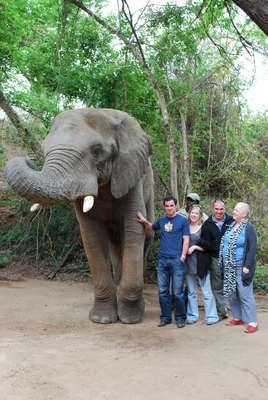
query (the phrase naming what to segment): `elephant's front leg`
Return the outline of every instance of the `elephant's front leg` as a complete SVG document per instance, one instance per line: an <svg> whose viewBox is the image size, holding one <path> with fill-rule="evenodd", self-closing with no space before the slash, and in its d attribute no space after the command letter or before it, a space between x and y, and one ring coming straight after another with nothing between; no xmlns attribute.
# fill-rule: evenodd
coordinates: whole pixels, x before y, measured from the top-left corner
<svg viewBox="0 0 268 400"><path fill-rule="evenodd" d="M125 243L123 253L122 274L118 294L118 314L119 318L122 323L138 323L143 319L144 313L143 284L143 263L144 243L145 235L138 223L133 221L132 229L126 230L125 235ZM133 226L135 227L133 231Z"/></svg>
<svg viewBox="0 0 268 400"><path fill-rule="evenodd" d="M107 232L101 222L89 219L85 214L83 214L78 210L76 210L80 226L81 234L85 250L91 270L94 288L94 305L89 314L89 317L92 321L100 323L115 323L118 319L117 309L116 290L112 277L111 264L109 256L108 239Z"/></svg>

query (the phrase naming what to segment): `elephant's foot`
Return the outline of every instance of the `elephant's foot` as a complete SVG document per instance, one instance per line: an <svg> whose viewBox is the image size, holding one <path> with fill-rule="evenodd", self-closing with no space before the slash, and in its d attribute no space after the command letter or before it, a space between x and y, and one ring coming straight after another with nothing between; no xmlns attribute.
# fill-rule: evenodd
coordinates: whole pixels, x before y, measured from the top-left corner
<svg viewBox="0 0 268 400"><path fill-rule="evenodd" d="M89 319L94 322L99 323L105 324L114 323L118 321L117 308L116 301L101 301L95 300L95 303L89 314Z"/></svg>
<svg viewBox="0 0 268 400"><path fill-rule="evenodd" d="M123 301L119 300L118 303L118 312L119 320L123 323L128 324L132 324L137 323L142 321L144 316L144 307L145 309L144 300L142 296L135 301L128 301L124 299Z"/></svg>

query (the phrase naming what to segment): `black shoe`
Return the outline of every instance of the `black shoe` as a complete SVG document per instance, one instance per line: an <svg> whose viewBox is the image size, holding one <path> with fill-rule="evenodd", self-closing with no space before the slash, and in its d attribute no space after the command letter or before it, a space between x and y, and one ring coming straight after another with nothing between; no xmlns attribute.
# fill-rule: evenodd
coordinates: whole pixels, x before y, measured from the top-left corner
<svg viewBox="0 0 268 400"><path fill-rule="evenodd" d="M224 315L219 315L219 321L221 321L228 318L228 315L226 314L222 314Z"/></svg>
<svg viewBox="0 0 268 400"><path fill-rule="evenodd" d="M163 327L171 323L171 321L163 320L162 319L158 325L158 327Z"/></svg>
<svg viewBox="0 0 268 400"><path fill-rule="evenodd" d="M185 327L185 323L176 323L177 328L181 328Z"/></svg>

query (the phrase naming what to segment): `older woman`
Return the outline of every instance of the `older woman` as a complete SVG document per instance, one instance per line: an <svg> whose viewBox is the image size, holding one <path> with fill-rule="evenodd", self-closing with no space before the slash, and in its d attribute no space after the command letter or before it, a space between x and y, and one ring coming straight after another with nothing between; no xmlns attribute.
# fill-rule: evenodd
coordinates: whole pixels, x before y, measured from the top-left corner
<svg viewBox="0 0 268 400"><path fill-rule="evenodd" d="M248 219L250 213L250 209L247 203L240 202L234 207L233 214L234 222L231 226L225 233L221 241L220 256L219 260L223 268L224 276L224 295L228 298L233 318L229 321L229 325L234 326L246 323L248 327L243 331L246 333L252 333L256 332L258 328L256 312L256 305L253 293L253 280L256 264L256 260L257 242L255 229Z"/></svg>

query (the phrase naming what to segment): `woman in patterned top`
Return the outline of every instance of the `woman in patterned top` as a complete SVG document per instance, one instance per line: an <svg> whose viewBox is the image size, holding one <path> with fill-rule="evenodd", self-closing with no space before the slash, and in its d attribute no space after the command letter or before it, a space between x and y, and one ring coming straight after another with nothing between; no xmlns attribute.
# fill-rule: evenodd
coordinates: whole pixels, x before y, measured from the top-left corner
<svg viewBox="0 0 268 400"><path fill-rule="evenodd" d="M225 233L221 241L220 255L219 259L224 275L224 295L228 298L230 305L233 318L229 321L228 325L232 326L241 325L247 323L244 333L255 333L258 329L256 310L256 305L253 293L253 281L256 265L257 240L255 230L253 226L248 220L250 209L247 203L240 202L234 207L233 214L234 222L231 226Z"/></svg>

